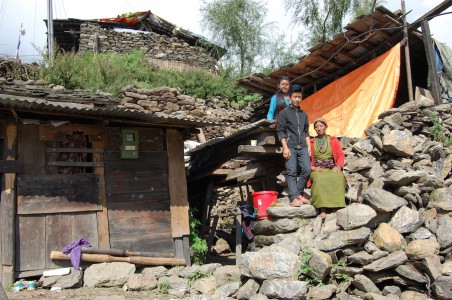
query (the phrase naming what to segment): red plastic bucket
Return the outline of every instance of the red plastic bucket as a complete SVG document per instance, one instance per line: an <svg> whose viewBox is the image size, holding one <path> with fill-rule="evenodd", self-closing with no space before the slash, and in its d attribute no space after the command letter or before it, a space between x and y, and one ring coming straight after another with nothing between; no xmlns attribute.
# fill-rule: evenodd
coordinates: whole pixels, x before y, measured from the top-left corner
<svg viewBox="0 0 452 300"><path fill-rule="evenodd" d="M271 204L277 201L277 198L278 192L274 191L259 191L261 192L256 192L252 193L254 207L257 209L257 215L258 213L257 219L262 220L262 219L266 219L268 216L266 210L267 208L271 206Z"/></svg>

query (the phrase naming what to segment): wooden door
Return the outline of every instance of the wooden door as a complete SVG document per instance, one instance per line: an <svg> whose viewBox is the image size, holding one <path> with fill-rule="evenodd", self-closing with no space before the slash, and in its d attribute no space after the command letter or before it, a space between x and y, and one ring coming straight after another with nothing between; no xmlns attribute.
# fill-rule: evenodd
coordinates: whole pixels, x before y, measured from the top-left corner
<svg viewBox="0 0 452 300"><path fill-rule="evenodd" d="M101 127L88 125L65 125L58 127L47 125L20 125L18 139L18 159L23 166L22 173L17 176L17 212L16 271L25 276L34 274L46 269L67 265L69 262L53 262L49 257L51 250L61 250L64 246L81 238L87 238L93 247L99 247L99 229L98 215L104 208L103 189L103 173L98 171L103 169L102 159L95 159L103 155L102 142L102 132ZM93 149L93 143L98 147Z"/></svg>
<svg viewBox="0 0 452 300"><path fill-rule="evenodd" d="M109 128L107 135L108 142L105 151L105 174L110 240L111 247L120 249L151 252L159 256L173 256L175 249L171 231L171 224L170 201L168 185L168 158L164 143L164 130L159 128L137 128L139 133L139 159L120 159L119 142L120 128Z"/></svg>

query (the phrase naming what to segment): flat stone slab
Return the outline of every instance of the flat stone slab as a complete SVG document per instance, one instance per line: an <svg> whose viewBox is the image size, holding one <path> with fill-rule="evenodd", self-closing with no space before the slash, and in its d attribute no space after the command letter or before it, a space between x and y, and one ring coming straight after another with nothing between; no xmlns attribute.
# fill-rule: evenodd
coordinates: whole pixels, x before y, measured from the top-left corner
<svg viewBox="0 0 452 300"><path fill-rule="evenodd" d="M396 267L406 262L408 259L407 255L402 251L399 251L392 253L385 257L379 259L375 261L370 264L363 267L364 271L377 272Z"/></svg>
<svg viewBox="0 0 452 300"><path fill-rule="evenodd" d="M287 219L265 219L254 223L254 230L257 235L261 234L265 235L269 235L283 233L287 233L295 231L299 228L299 222L295 220Z"/></svg>
<svg viewBox="0 0 452 300"><path fill-rule="evenodd" d="M395 195L385 190L377 188L369 188L363 192L363 198L371 207L377 211L386 212L391 212L396 209L407 204L407 201L401 197Z"/></svg>
<svg viewBox="0 0 452 300"><path fill-rule="evenodd" d="M337 231L325 236L319 240L316 238L313 243L314 247L322 251L329 251L337 249L346 246L354 245L359 244L367 240L371 232L370 228L363 227L354 230L344 231Z"/></svg>
<svg viewBox="0 0 452 300"><path fill-rule="evenodd" d="M271 207L267 208L267 214L268 214L273 217L278 218L290 218L299 217L306 218L315 217L317 214L315 207L311 205L303 205L299 207L284 206L280 207Z"/></svg>

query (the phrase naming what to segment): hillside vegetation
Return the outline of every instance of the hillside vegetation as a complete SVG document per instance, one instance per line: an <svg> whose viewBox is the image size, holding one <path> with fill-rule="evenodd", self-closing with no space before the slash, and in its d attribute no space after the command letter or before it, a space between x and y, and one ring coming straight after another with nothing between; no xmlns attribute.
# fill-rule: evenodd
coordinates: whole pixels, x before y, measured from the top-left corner
<svg viewBox="0 0 452 300"><path fill-rule="evenodd" d="M72 89L83 89L95 92L99 90L110 93L117 97L121 96L121 89L128 85L134 85L138 87L150 89L163 86L179 88L183 94L205 99L216 97L226 98L231 103L243 104L261 97L256 94L248 94L246 90L235 85L237 78L232 69L222 69L216 75L201 69L191 68L182 69L172 68L163 68L148 60L142 52L137 51L130 54L121 55L117 54L86 54L60 53L55 56L52 64L46 63L29 70L27 74L28 79L41 79L48 83L60 85ZM23 79L23 72L19 69L13 69L8 72L12 78Z"/></svg>

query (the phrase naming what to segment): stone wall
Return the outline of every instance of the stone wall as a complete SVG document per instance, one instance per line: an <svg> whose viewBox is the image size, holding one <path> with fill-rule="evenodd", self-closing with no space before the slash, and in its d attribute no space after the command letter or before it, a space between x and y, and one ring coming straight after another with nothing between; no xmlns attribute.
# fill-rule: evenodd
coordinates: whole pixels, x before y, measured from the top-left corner
<svg viewBox="0 0 452 300"><path fill-rule="evenodd" d="M213 54L209 52L203 47L191 46L184 41L176 37L170 37L150 32L143 32L139 31L133 32L120 32L109 29L105 29L94 23L83 23L80 28L80 39L79 52L94 52L96 47L99 53L113 53L126 54L136 50L140 50L144 52L147 57L161 60L182 62L191 66L200 67L211 70L213 69L217 61ZM96 35L98 40L97 45L95 43Z"/></svg>
<svg viewBox="0 0 452 300"><path fill-rule="evenodd" d="M201 121L208 121L218 123L225 123L225 125L219 126L210 126L203 129L207 140L223 136L229 135L245 125L254 117L254 112L251 105L239 108L229 106L227 99L216 98L212 99L203 99L181 94L179 89L175 88L163 87L156 88L151 90L138 88L133 86L127 86L122 89L124 96L119 107L124 108L153 111L157 116L184 118Z"/></svg>
<svg viewBox="0 0 452 300"><path fill-rule="evenodd" d="M436 115L441 124L444 137L451 137L452 125L452 108L450 104L434 106L432 102L424 99L410 102L382 113L378 122L374 123L366 130L367 139L353 139L343 138L341 142L346 156L345 170L350 188L346 196L349 203L348 207L329 213L323 221L312 205L289 207L287 198L279 198L279 202L266 210L270 218L254 223L255 237L254 242L259 251L245 253L242 258L241 268L242 276L249 278L243 286L251 282L256 286L253 292L263 294L269 298L300 299L305 296L309 299L430 299L452 299L452 176L452 148L431 139L432 115ZM292 290L281 288L285 286L293 286Z"/></svg>

